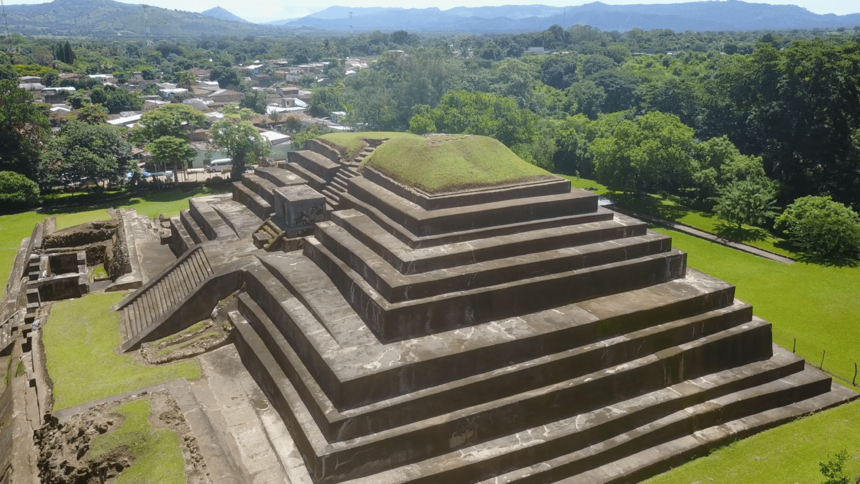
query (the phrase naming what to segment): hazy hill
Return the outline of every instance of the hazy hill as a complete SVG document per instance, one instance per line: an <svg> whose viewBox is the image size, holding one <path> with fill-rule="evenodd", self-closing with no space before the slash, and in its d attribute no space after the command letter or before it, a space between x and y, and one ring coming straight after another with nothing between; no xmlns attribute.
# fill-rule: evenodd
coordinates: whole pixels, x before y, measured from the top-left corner
<svg viewBox="0 0 860 484"><path fill-rule="evenodd" d="M80 36L91 37L129 37L138 38L145 37L144 11L142 6L117 2L112 0L55 0L49 3L26 5L6 5L6 9L10 31L30 35ZM237 36L271 34L271 27L264 27L252 24L224 20L198 13L150 7L147 22L153 39L186 38L233 35Z"/></svg>
<svg viewBox="0 0 860 484"><path fill-rule="evenodd" d="M219 6L202 12L202 14L218 19L237 22L248 23L247 21L239 17L224 9Z"/></svg>
<svg viewBox="0 0 860 484"><path fill-rule="evenodd" d="M436 8L418 9L388 8L358 8L335 6L299 19L277 22L288 27L310 27L333 30L369 30L460 31L491 32L544 30L555 23L567 27L574 24L585 24L605 30L627 31L635 27L646 29L667 28L677 31L732 30L766 30L831 28L860 26L860 14L844 15L819 15L794 5L771 5L730 0L717 2L708 1L655 5L609 5L597 2L579 6L563 8L540 5L510 5L495 7L460 7L442 11ZM353 19L348 18L351 11Z"/></svg>

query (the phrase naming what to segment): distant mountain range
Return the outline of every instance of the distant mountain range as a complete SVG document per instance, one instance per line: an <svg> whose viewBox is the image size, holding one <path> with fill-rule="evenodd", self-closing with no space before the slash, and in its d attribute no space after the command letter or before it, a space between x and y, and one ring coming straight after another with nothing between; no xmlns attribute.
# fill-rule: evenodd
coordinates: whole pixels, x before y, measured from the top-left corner
<svg viewBox="0 0 860 484"><path fill-rule="evenodd" d="M117 2L112 0L55 0L49 3L22 5L6 5L5 10L10 31L26 35L104 38L144 38L148 25L153 39L190 38L259 35L271 35L273 28L244 22L224 20L199 13L149 7L145 23L143 6Z"/></svg>
<svg viewBox="0 0 860 484"><path fill-rule="evenodd" d="M414 32L473 32L477 33L541 31L555 24L567 27L576 24L588 25L604 30L626 31L633 28L705 31L808 29L860 26L860 13L840 16L816 14L797 6L748 3L736 0L722 1L707 1L657 5L607 5L599 2L566 8L537 5L510 5L495 7L458 7L443 11L436 8L416 9L370 7L362 8L335 6L299 19L281 20L262 25L250 23L220 7L200 13L149 7L145 22L143 6L122 3L111 0L55 0L49 3L5 6L10 30L27 35L145 38L147 25L153 39L222 37L226 36L273 35L310 29L336 31L408 30Z"/></svg>
<svg viewBox="0 0 860 484"><path fill-rule="evenodd" d="M216 7L202 12L203 16L204 15L223 20L245 23L247 23L247 21L220 7Z"/></svg>
<svg viewBox="0 0 860 484"><path fill-rule="evenodd" d="M553 7L541 5L509 5L494 7L461 7L449 9L358 8L335 6L299 19L272 22L287 27L310 27L329 30L393 30L459 32L520 32L544 30L555 24L567 27L578 23L602 29L625 31L633 28L705 31L806 29L849 27L860 26L860 13L842 16L816 14L798 6L749 3L736 0L647 5L609 5L598 2L572 7Z"/></svg>

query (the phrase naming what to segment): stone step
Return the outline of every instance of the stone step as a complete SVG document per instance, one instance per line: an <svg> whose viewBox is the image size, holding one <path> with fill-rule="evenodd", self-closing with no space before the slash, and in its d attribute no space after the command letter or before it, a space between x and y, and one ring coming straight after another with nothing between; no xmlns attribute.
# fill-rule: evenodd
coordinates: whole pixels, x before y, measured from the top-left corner
<svg viewBox="0 0 860 484"><path fill-rule="evenodd" d="M335 179L326 187L333 190L339 193L343 193L347 191L348 190L347 185L343 182L337 179Z"/></svg>
<svg viewBox="0 0 860 484"><path fill-rule="evenodd" d="M746 418L786 405L793 406L811 400L822 399L831 385L827 376L797 364L798 359L784 350L775 348L775 355L770 359L715 373L702 378L689 380L605 407L475 445L460 452L452 452L412 465L408 470L409 482L482 482L486 484L505 482L574 482L578 483L639 482L655 473L618 481L584 478L591 472L613 471L615 461L680 438L699 436L707 427L722 426L722 436L737 432L736 438L769 428L749 424ZM350 482L354 484L374 482L402 482L404 468L393 470ZM662 458L670 458L674 453L667 453Z"/></svg>
<svg viewBox="0 0 860 484"><path fill-rule="evenodd" d="M209 240L192 216L189 209L180 210L180 220L192 241L196 244L200 244Z"/></svg>
<svg viewBox="0 0 860 484"><path fill-rule="evenodd" d="M508 257L591 244L628 237L638 237L648 233L647 224L603 209L597 213L568 217L549 223L512 227L510 235L499 230L479 234L487 236L466 241L452 240L442 249L434 245L424 248L414 249L382 228L372 219L355 210L344 210L334 215L331 220L364 245L368 247L403 274L415 274Z"/></svg>
<svg viewBox="0 0 860 484"><path fill-rule="evenodd" d="M261 197L270 205L274 205L275 201L274 190L279 187L270 181L252 173L244 173L242 184Z"/></svg>
<svg viewBox="0 0 860 484"><path fill-rule="evenodd" d="M480 324L467 330L455 330L384 345L372 334L330 280L307 268L317 268L312 262L296 254L261 256L264 267L247 273L246 284L254 300L279 327L338 408L349 408L392 399L399 396L514 365L594 344L607 339L688 318L701 321L726 317L735 323L749 321L752 316L748 305L733 302L734 287L692 270L686 278L619 295L609 296L506 320ZM538 381L555 373L547 369L545 376L532 376ZM335 349L340 348L344 355L342 360ZM697 331L704 333L709 331L703 327ZM353 348L362 348L357 355Z"/></svg>
<svg viewBox="0 0 860 484"><path fill-rule="evenodd" d="M644 354L686 344L703 337L708 337L743 324L750 324L751 312L748 306L741 306L730 312L719 311L641 330L610 340L610 344L592 344L536 360L516 364L381 401L338 411L284 336L290 333L278 327L249 295L240 295L239 311L252 326L298 390L328 440L350 439L383 431L465 408L511 397L518 394L555 384L636 360L640 351ZM796 371L802 370L802 361L798 358Z"/></svg>
<svg viewBox="0 0 860 484"><path fill-rule="evenodd" d="M242 183L233 183L233 200L244 205L257 217L263 220L270 218L275 211L270 203L262 197Z"/></svg>
<svg viewBox="0 0 860 484"><path fill-rule="evenodd" d="M354 176L347 171L348 165L343 165L336 175L332 181L333 183L337 183L341 184L344 188L348 187L348 179Z"/></svg>
<svg viewBox="0 0 860 484"><path fill-rule="evenodd" d="M425 420L368 436L339 442L335 446L327 441L297 391L256 332L238 314L230 313L238 330L237 347L247 367L265 390L279 413L294 431L293 437L300 449L312 475L319 481L329 480L334 481L367 476L392 468L411 464L528 429L531 425L538 427L591 410L593 405L610 405L620 399L631 398L683 382L680 374L684 359L702 363L694 372L703 371L702 376L721 370L722 363L710 368L716 359L711 356L728 350L730 356L738 354L732 347L743 343L750 331L758 333L756 340L767 345L767 356L751 353L745 357L768 358L770 354L769 325L765 324L752 329L749 324L731 331L732 335L719 338L703 338L700 344L690 344L658 357L652 355L640 361L641 366L629 364L586 377L489 404L474 406L442 417ZM378 467L369 467L360 455L391 455L389 459L376 461ZM596 397L591 401L581 398L583 391Z"/></svg>
<svg viewBox="0 0 860 484"><path fill-rule="evenodd" d="M196 246L196 244L183 224L179 216L169 218L171 235L169 246L176 257L179 257L190 249Z"/></svg>
<svg viewBox="0 0 860 484"><path fill-rule="evenodd" d="M307 185L318 191L322 190L327 185L327 180L309 171L302 166L296 163L290 162L285 165L285 168L307 181Z"/></svg>
<svg viewBox="0 0 860 484"><path fill-rule="evenodd" d="M326 196L327 199L335 202L339 204L340 202L340 194L327 187L322 190L321 193Z"/></svg>
<svg viewBox="0 0 860 484"><path fill-rule="evenodd" d="M270 167L256 167L254 174L264 179L269 181L278 187L306 184L306 180L298 175L284 168Z"/></svg>
<svg viewBox="0 0 860 484"><path fill-rule="evenodd" d="M522 254L460 266L458 271L452 271L447 267L412 275L404 275L372 250L332 222L324 222L317 225L316 239L365 280L386 300L393 303L426 298L445 294L512 282L527 278L598 266L671 251L671 237L650 231L644 235L604 241L595 243ZM496 255L510 254L503 245ZM449 247L438 254L447 256L452 252Z"/></svg>
<svg viewBox="0 0 860 484"><path fill-rule="evenodd" d="M573 270L427 298L401 302L388 302L357 273L337 258L314 237L305 239L305 254L317 264L320 277L330 278L377 337L385 343L469 326L495 320L502 320L602 296L616 294L683 277L686 269L686 254L674 249L670 251L578 270Z"/></svg>
<svg viewBox="0 0 860 484"><path fill-rule="evenodd" d="M314 151L303 150L301 151L288 152L288 161L299 165L306 170L327 181L333 178L340 168L340 164Z"/></svg>
<svg viewBox="0 0 860 484"><path fill-rule="evenodd" d="M370 206L410 232L417 237L429 236L531 221L581 214L594 213L597 209L598 196L583 190L575 190L568 193L559 193L543 196L537 196L526 199L516 199L434 210L426 210L419 205L403 198L363 177L350 178L348 195L364 203L355 207L363 211L360 206Z"/></svg>
<svg viewBox="0 0 860 484"><path fill-rule="evenodd" d="M189 199L190 214L201 230L209 240L233 241L240 239L235 232L211 205L232 201L232 195L217 195L215 196L199 197Z"/></svg>
<svg viewBox="0 0 860 484"><path fill-rule="evenodd" d="M858 395L836 383L832 383L829 392L782 407L774 408L720 425L698 430L694 433L651 448L616 461L610 466L603 466L558 482L568 483L609 483L638 482L684 464L698 457L706 455L712 450L736 441L815 413L857 400ZM498 479L492 482L503 482Z"/></svg>
<svg viewBox="0 0 860 484"><path fill-rule="evenodd" d="M266 214L264 210L263 217L256 214L243 203L230 199L211 204L210 206L232 232L234 239L242 239L249 238L271 213Z"/></svg>
<svg viewBox="0 0 860 484"><path fill-rule="evenodd" d="M611 210L599 208L595 211L581 214L571 214L545 219L530 220L523 222L506 223L501 225L463 230L458 232L424 236L417 236L393 220L376 208L354 197L352 193L348 192L342 195L344 202L354 209L352 216L364 215L380 228L412 249L426 248L478 239L517 234L531 230L562 226L590 221L611 220L620 216Z"/></svg>

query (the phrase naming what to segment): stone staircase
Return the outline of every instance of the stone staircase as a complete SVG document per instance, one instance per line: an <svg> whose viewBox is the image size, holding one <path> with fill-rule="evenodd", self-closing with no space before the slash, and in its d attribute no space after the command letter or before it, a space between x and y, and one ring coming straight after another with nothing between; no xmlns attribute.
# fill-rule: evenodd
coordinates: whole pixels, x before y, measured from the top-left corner
<svg viewBox="0 0 860 484"><path fill-rule="evenodd" d="M686 255L671 248L671 238L648 230L646 223L597 207L596 196L579 190L542 196L514 188L487 195L482 204L472 192L444 202L448 208L427 211L363 177L349 183L351 209L338 211L306 238L303 252L255 254L259 263L247 269L237 311L231 312L241 358L286 423L315 483L485 482L631 482L641 480L712 448L857 397L793 354L772 344L770 323L753 316L751 306L735 299L733 286L686 267Z"/></svg>
<svg viewBox="0 0 860 484"><path fill-rule="evenodd" d="M134 342L151 327L158 324L169 314L184 303L187 297L197 291L204 281L213 276L214 272L204 251L199 246L186 253L166 270L130 296L118 306L122 311L121 330L124 351L126 346Z"/></svg>

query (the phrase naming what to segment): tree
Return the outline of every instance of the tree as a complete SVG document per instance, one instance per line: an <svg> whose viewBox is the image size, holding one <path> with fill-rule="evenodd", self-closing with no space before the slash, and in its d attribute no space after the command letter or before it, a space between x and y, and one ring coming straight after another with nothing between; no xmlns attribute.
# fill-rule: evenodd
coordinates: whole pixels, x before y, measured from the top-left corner
<svg viewBox="0 0 860 484"><path fill-rule="evenodd" d="M824 461L819 461L819 468L821 473L826 479L825 484L850 484L851 481L849 477L845 475L845 464L849 457L848 452L843 449L832 455L827 455Z"/></svg>
<svg viewBox="0 0 860 484"><path fill-rule="evenodd" d="M143 102L139 96L124 89L116 89L110 92L104 105L110 114L116 114L125 111L136 111L141 109Z"/></svg>
<svg viewBox="0 0 860 484"><path fill-rule="evenodd" d="M99 87L100 88L95 88L91 90L90 97L90 101L95 104L104 104L107 102L108 96L105 90Z"/></svg>
<svg viewBox="0 0 860 484"><path fill-rule="evenodd" d="M598 138L590 144L588 150L594 161L597 179L613 189L624 191L651 191L658 190L677 191L679 188L689 186L696 168L696 162L692 155L694 151L693 130L681 123L677 116L655 112L640 117L635 121L623 120L615 126L611 137Z"/></svg>
<svg viewBox="0 0 860 484"><path fill-rule="evenodd" d="M86 181L114 183L120 183L132 166L131 146L124 138L123 129L106 124L91 125L77 120L73 120L65 124L53 139L51 139L42 155L40 172L41 176L40 185L45 186L65 185Z"/></svg>
<svg viewBox="0 0 860 484"><path fill-rule="evenodd" d="M541 80L546 84L559 90L563 90L569 87L576 79L577 60L576 56L570 55L561 56L556 55L547 57L541 65Z"/></svg>
<svg viewBox="0 0 860 484"><path fill-rule="evenodd" d="M46 140L50 135L50 127L48 119L42 109L32 102L32 96L25 90L17 87L17 81L7 80L0 82L0 168L4 171L13 171L24 175L32 180L38 177L37 171L40 152Z"/></svg>
<svg viewBox="0 0 860 484"><path fill-rule="evenodd" d="M699 168L693 175L693 179L696 189L696 200L698 204L707 208L715 199L720 188L733 182L752 179L765 178L765 173L761 157L743 155L727 137L722 136L699 143L696 147L696 156L699 161Z"/></svg>
<svg viewBox="0 0 860 484"><path fill-rule="evenodd" d="M730 183L718 191L717 203L714 208L714 212L723 220L735 224L738 230L742 229L743 224L753 225L764 224L766 220L776 216L775 208L775 197L776 191L769 180L761 178L738 181Z"/></svg>
<svg viewBox="0 0 860 484"><path fill-rule="evenodd" d="M148 67L144 67L146 68L141 69L141 77L145 80L154 80L155 78L155 72L152 68Z"/></svg>
<svg viewBox="0 0 860 484"><path fill-rule="evenodd" d="M618 67L618 64L611 58L599 54L597 55L592 55L586 56L582 63L581 74L583 77L587 77L602 71Z"/></svg>
<svg viewBox="0 0 860 484"><path fill-rule="evenodd" d="M181 71L176 73L177 81L177 86L183 88L187 89L191 89L196 83L197 79L193 73L189 71Z"/></svg>
<svg viewBox="0 0 860 484"><path fill-rule="evenodd" d="M344 110L344 106L341 97L341 91L337 87L331 86L321 88L314 91L311 97L308 108L308 113L317 117L328 117L334 111Z"/></svg>
<svg viewBox="0 0 860 484"><path fill-rule="evenodd" d="M89 104L83 106L73 112L78 120L90 124L102 124L107 122L107 110L102 105L96 104Z"/></svg>
<svg viewBox="0 0 860 484"><path fill-rule="evenodd" d="M0 207L7 208L13 207L16 208L37 202L39 198L39 189L37 184L26 177L18 173L6 171L0 172Z"/></svg>
<svg viewBox="0 0 860 484"><path fill-rule="evenodd" d="M574 108L576 113L582 113L592 120L597 119L598 115L602 112L606 97L603 87L599 86L592 81L586 80L575 83L568 88L565 92Z"/></svg>
<svg viewBox="0 0 860 484"><path fill-rule="evenodd" d="M225 118L213 124L210 131L215 144L227 152L232 160L233 167L230 178L235 181L241 181L247 162L256 161L270 153L270 146L263 139L251 122L229 118Z"/></svg>
<svg viewBox="0 0 860 484"><path fill-rule="evenodd" d="M239 76L238 72L230 67L218 66L214 66L210 73L210 80L218 82L221 89L239 89L241 85L241 79Z"/></svg>
<svg viewBox="0 0 860 484"><path fill-rule="evenodd" d="M188 135L186 130L198 126L204 126L207 120L206 116L190 106L182 104L169 104L143 114L140 121L135 128L132 135L133 142L140 146L144 146L164 136L187 139Z"/></svg>
<svg viewBox="0 0 860 484"><path fill-rule="evenodd" d="M187 140L170 136L165 136L155 140L147 146L147 150L152 153L152 158L154 163L173 167L174 173L192 166L193 161L196 155L196 150L193 149Z"/></svg>
<svg viewBox="0 0 860 484"><path fill-rule="evenodd" d="M240 101L239 106L253 111L258 114L267 114L268 102L266 92L262 90L250 90L245 92L243 99Z"/></svg>
<svg viewBox="0 0 860 484"><path fill-rule="evenodd" d="M801 251L807 261L838 265L855 265L860 257L860 216L852 209L827 197L807 196L796 200L776 219L775 228L787 236L788 240Z"/></svg>

